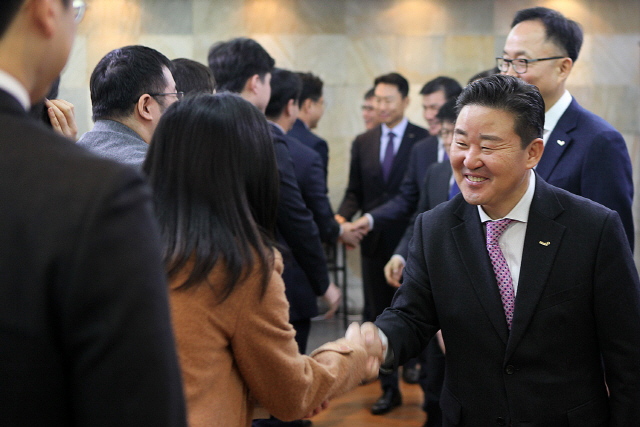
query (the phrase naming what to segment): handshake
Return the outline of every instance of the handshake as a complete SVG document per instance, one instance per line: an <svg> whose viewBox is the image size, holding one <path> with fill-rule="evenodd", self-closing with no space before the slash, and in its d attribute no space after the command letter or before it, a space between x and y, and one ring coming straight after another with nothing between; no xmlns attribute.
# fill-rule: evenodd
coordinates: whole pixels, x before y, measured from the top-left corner
<svg viewBox="0 0 640 427"><path fill-rule="evenodd" d="M347 248L352 249L356 248L360 243L361 240L366 236L370 229L368 217L364 216L353 222L348 222L345 218L338 214L337 213L334 217L341 227L341 233L339 239Z"/></svg>
<svg viewBox="0 0 640 427"><path fill-rule="evenodd" d="M387 348L383 343L378 332L378 328L371 322L366 322L360 325L356 322L352 322L346 331L345 338L347 342L351 343L355 346L359 346L364 347L368 355L367 359L366 372L362 382L364 383L377 379L381 364L384 363Z"/></svg>

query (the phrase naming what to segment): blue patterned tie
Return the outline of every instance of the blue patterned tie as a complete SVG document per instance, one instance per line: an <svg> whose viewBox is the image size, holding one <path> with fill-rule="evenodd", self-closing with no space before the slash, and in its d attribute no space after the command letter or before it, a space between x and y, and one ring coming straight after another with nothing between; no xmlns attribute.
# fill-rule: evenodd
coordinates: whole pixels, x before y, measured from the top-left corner
<svg viewBox="0 0 640 427"><path fill-rule="evenodd" d="M394 146L393 142L395 135L393 132L388 132L388 141L387 146L385 151L385 155L382 164L382 169L384 181L387 182L391 171L394 157Z"/></svg>

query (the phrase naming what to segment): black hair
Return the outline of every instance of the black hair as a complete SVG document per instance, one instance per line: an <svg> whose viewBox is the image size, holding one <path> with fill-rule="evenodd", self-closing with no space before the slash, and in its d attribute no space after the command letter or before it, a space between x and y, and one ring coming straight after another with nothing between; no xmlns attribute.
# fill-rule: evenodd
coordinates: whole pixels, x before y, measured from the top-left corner
<svg viewBox="0 0 640 427"><path fill-rule="evenodd" d="M167 84L164 74L164 68L170 69L171 63L163 54L149 47L136 45L115 49L102 58L92 73L90 80L90 89L93 112L93 120L121 118L131 115L139 98L144 94L163 93Z"/></svg>
<svg viewBox="0 0 640 427"><path fill-rule="evenodd" d="M449 77L444 76L440 76L426 83L421 89L420 94L423 95L429 95L433 93L437 92L441 90L445 92L445 99L448 100L457 98L462 91L461 85L454 79Z"/></svg>
<svg viewBox="0 0 640 427"><path fill-rule="evenodd" d="M302 90L302 82L296 73L283 69L275 68L272 73L271 82L271 94L270 99L265 111L265 115L269 118L278 118L283 112L289 101L293 99L298 103Z"/></svg>
<svg viewBox="0 0 640 427"><path fill-rule="evenodd" d="M364 98L362 99L367 100L373 98L375 95L375 89L376 88L372 87L364 94Z"/></svg>
<svg viewBox="0 0 640 427"><path fill-rule="evenodd" d="M403 98L407 97L409 93L409 84L407 80L401 75L397 73L394 72L379 76L374 80L374 88L381 83L393 85L397 87Z"/></svg>
<svg viewBox="0 0 640 427"><path fill-rule="evenodd" d="M206 282L219 292L222 300L229 296L238 282L247 277L259 265L264 295L273 264L273 253L279 182L274 150L269 127L264 115L253 105L236 94L223 93L214 95L196 95L171 105L162 116L155 132L143 167L153 191L153 201L160 228L165 264L170 278L174 278L185 268L189 268L189 277L179 286L185 289ZM208 283L208 276L218 262L224 262L226 273L222 283Z"/></svg>
<svg viewBox="0 0 640 427"><path fill-rule="evenodd" d="M485 77L496 74L500 74L500 69L496 66L494 68L482 71L474 75L468 80L468 84Z"/></svg>
<svg viewBox="0 0 640 427"><path fill-rule="evenodd" d="M540 20L545 28L546 36L546 40L551 42L564 51L564 52L574 63L577 59L583 42L583 32L579 24L573 20L567 19L564 15L557 11L543 7L535 7L524 9L517 12L511 25L511 28L524 21L535 20Z"/></svg>
<svg viewBox="0 0 640 427"><path fill-rule="evenodd" d="M25 0L2 0L0 3L0 37L4 36L4 34L11 24L17 14L18 10L22 5Z"/></svg>
<svg viewBox="0 0 640 427"><path fill-rule="evenodd" d="M194 60L183 58L179 58L171 60L171 72L174 78L176 85L176 90L182 92L186 95L191 95L199 93L213 94L215 86L215 79L210 69L206 66Z"/></svg>
<svg viewBox="0 0 640 427"><path fill-rule="evenodd" d="M254 40L246 38L236 38L231 40L214 44L209 50L208 59L209 66L212 71L216 81L216 89L219 91L228 91L239 93L244 89L248 79L257 74L263 82L267 73L271 73L275 64L274 60L259 43Z"/></svg>
<svg viewBox="0 0 640 427"><path fill-rule="evenodd" d="M520 137L523 150L535 139L542 138L545 115L545 106L544 101L538 89L533 85L528 84L516 77L497 74L478 80L465 87L457 100L456 108L458 113L467 105L476 105L504 111L512 114L514 118L514 132Z"/></svg>
<svg viewBox="0 0 640 427"><path fill-rule="evenodd" d="M299 105L301 108L303 104L307 99L311 99L314 102L318 102L323 95L323 81L318 77L309 72L310 73L297 73L302 83L302 89L301 94L299 100Z"/></svg>
<svg viewBox="0 0 640 427"><path fill-rule="evenodd" d="M436 115L436 117L440 122L447 121L454 123L456 122L457 118L456 103L456 99L450 99L444 104L443 104Z"/></svg>

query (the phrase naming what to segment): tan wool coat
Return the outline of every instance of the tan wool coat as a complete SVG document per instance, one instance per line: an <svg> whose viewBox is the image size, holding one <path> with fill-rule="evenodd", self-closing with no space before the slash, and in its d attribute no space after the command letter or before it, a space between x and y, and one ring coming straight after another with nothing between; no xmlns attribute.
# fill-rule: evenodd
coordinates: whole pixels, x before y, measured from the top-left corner
<svg viewBox="0 0 640 427"><path fill-rule="evenodd" d="M230 296L220 304L219 292L225 276L224 265L219 262L209 276L209 282L185 289L177 289L188 275L186 270L170 283L170 297L173 321L187 402L190 427L232 426L245 427L250 425L256 400L271 414L282 420L300 419L327 399L345 392L359 384L365 376L367 355L363 347L341 340L326 344L309 356L300 355L294 337L296 332L288 321L289 308L282 279L283 264L281 254L275 250L273 270L263 298L259 273L257 267L247 279L237 284Z"/></svg>

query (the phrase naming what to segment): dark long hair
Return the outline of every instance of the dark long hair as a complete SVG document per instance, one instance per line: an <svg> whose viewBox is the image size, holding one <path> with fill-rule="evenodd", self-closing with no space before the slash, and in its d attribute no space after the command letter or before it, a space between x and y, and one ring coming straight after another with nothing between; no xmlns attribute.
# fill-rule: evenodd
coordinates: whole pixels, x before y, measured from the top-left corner
<svg viewBox="0 0 640 427"><path fill-rule="evenodd" d="M279 181L273 145L266 119L256 107L236 95L225 93L216 95L199 95L174 104L165 111L154 134L144 166L154 193L154 206L160 227L164 250L164 261L171 279L193 260L193 267L188 278L180 287L187 288L207 281L207 277L218 261L224 262L227 273L222 294L222 300L229 296L237 283L251 273L257 262L261 267L263 292L268 282L273 260L274 234L277 210Z"/></svg>

